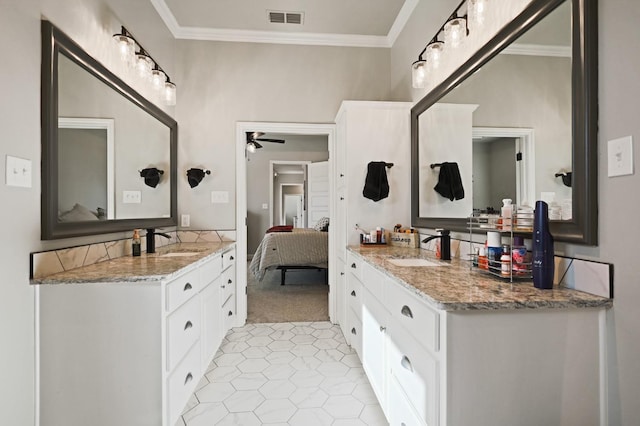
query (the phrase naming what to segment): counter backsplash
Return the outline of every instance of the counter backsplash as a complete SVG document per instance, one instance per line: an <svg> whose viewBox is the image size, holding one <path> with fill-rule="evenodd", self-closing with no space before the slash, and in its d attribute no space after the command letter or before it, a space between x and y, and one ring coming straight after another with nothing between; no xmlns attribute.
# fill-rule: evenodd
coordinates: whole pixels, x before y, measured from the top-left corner
<svg viewBox="0 0 640 426"><path fill-rule="evenodd" d="M64 248L47 251L30 253L30 279L41 278L57 273L117 258L123 256L131 256L131 238ZM170 231L171 239L167 239L156 235L156 248L178 243L235 241L236 230L201 230L199 231ZM146 246L146 238L143 232L141 246L144 253Z"/></svg>

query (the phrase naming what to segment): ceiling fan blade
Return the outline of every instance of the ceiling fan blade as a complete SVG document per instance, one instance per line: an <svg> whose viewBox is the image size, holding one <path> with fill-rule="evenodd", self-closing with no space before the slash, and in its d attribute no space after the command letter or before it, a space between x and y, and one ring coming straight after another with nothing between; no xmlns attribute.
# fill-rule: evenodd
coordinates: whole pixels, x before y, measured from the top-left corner
<svg viewBox="0 0 640 426"><path fill-rule="evenodd" d="M260 144L255 140L252 141L256 148L257 149L262 148L262 145Z"/></svg>
<svg viewBox="0 0 640 426"><path fill-rule="evenodd" d="M285 140L279 139L258 138L257 138L254 140L259 141L266 142L281 143L285 143Z"/></svg>

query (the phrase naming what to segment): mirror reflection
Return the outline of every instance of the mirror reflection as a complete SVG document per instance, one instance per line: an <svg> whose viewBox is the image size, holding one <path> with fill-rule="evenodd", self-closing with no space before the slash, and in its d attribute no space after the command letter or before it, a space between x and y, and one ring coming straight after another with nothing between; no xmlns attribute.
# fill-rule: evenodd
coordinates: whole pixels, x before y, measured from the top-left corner
<svg viewBox="0 0 640 426"><path fill-rule="evenodd" d="M170 217L170 174L164 174L155 189L145 185L139 171L150 166L169 170L170 160L170 129L138 106L128 100L70 59L61 53L58 60L58 222Z"/></svg>
<svg viewBox="0 0 640 426"><path fill-rule="evenodd" d="M572 192L556 174L565 174L572 171L572 113L571 2L565 2L436 103L419 115L418 152L418 216L428 218L466 218L474 211L500 210L503 198L511 198L515 204L532 204L539 199L557 203L562 209L562 219L571 220ZM451 201L434 191L439 177L439 167L430 168L431 164L455 161L458 165L465 194L463 199Z"/></svg>

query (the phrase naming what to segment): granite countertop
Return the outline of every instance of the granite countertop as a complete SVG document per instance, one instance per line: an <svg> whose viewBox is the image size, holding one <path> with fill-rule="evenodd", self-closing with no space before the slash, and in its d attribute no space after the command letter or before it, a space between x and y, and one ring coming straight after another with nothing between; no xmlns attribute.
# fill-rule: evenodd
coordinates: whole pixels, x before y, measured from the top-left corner
<svg viewBox="0 0 640 426"><path fill-rule="evenodd" d="M555 287L550 290L541 290L534 287L532 281L516 281L512 283L476 269L471 269L468 262L455 259L445 262L435 258L434 253L426 250L396 247L357 247L351 246L348 250L391 278L438 309L447 311L476 310L563 308L610 308L613 300L564 287ZM399 267L388 261L394 258L419 258L442 263L449 263L449 266L433 267Z"/></svg>
<svg viewBox="0 0 640 426"><path fill-rule="evenodd" d="M140 257L124 256L110 260L31 280L31 284L61 284L127 282L144 282L155 283L168 279L196 268L215 255L223 252L235 242L222 242L218 243L178 243L157 248L157 252L152 254L143 253ZM196 254L187 256L164 257L162 255L173 252L197 252Z"/></svg>

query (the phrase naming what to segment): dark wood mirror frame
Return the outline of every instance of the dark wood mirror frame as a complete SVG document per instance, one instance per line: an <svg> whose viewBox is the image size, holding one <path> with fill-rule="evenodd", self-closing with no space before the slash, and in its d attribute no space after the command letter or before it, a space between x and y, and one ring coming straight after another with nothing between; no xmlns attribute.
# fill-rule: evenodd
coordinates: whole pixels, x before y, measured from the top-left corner
<svg viewBox="0 0 640 426"><path fill-rule="evenodd" d="M41 142L42 148L41 192L41 240L48 240L80 236L102 234L142 228L177 226L177 122L158 107L150 102L92 57L61 31L48 21L42 21L42 59L41 82ZM168 127L169 131L170 167L170 217L77 222L58 222L58 56L61 52L109 87Z"/></svg>
<svg viewBox="0 0 640 426"><path fill-rule="evenodd" d="M417 103L411 110L411 158L412 164L411 189L412 193L411 204L412 227L439 228L468 232L465 218L431 218L419 217L418 119L420 114L434 104L530 28L565 1L572 1L572 108L573 202L572 207L573 219L569 221L551 221L551 231L556 241L588 245L597 245L598 237L597 162L598 69L597 50L598 35L597 24L597 0L533 0L521 14L508 24L492 39L444 81Z"/></svg>

